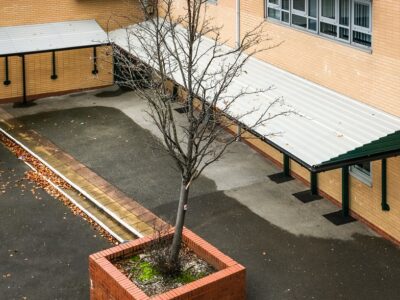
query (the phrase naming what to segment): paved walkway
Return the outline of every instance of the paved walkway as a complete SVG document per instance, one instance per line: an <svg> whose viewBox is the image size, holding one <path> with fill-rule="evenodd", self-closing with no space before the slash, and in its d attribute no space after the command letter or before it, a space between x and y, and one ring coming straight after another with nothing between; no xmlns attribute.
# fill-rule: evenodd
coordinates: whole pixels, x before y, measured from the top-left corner
<svg viewBox="0 0 400 300"><path fill-rule="evenodd" d="M73 215L61 202L53 198L24 179L24 172L29 168L20 161L0 143L0 299L10 300L15 299L89 299L88 260L89 254L108 248L110 244L91 228L89 224L81 218Z"/></svg>
<svg viewBox="0 0 400 300"><path fill-rule="evenodd" d="M400 291L398 283L400 279L400 250L376 235L363 225L357 222L337 227L321 216L338 209L326 199L303 204L291 195L306 188L296 180L278 185L270 181L266 176L279 170L244 144L237 142L223 159L208 170L193 187L188 214L187 226L248 268L248 294L251 299L395 299ZM29 128L34 129L125 193L156 214L167 220L173 220L178 192L179 174L172 168L173 162L160 151L156 130L143 112L144 105L134 94L111 90L41 100L37 106L21 110L15 110L8 106L3 106Z"/></svg>
<svg viewBox="0 0 400 300"><path fill-rule="evenodd" d="M71 196L82 205L81 206L95 216L115 234L124 240L130 240L136 237L130 232L121 227L118 223L112 221L105 213L101 213L96 207L100 207L106 212L110 212L128 228L138 236L145 236L153 233L155 225L164 225L162 221L149 211L145 209L135 201L124 194L101 177L79 162L70 155L61 150L47 139L41 136L34 131L27 128L20 122L14 119L10 119L12 116L0 108L0 127L10 134L25 146L42 159L59 175L66 179L78 192L82 191L88 200L81 197L75 192ZM89 198L96 202L96 206L93 206Z"/></svg>

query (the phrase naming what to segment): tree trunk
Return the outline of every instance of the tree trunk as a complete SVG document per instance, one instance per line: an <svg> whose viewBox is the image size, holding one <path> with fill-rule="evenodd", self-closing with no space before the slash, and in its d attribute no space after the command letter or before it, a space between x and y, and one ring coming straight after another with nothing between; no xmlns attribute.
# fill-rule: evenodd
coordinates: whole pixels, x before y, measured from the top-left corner
<svg viewBox="0 0 400 300"><path fill-rule="evenodd" d="M182 180L181 186L179 203L178 208L173 239L170 252L170 257L169 261L171 265L175 265L178 263L179 253L181 248L182 236L183 229L185 218L187 207L189 189L185 180Z"/></svg>

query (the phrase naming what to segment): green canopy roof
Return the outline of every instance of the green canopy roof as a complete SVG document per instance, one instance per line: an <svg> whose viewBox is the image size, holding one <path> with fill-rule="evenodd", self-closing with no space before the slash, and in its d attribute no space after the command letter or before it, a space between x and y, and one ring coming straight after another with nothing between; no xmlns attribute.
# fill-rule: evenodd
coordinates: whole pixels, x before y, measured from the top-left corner
<svg viewBox="0 0 400 300"><path fill-rule="evenodd" d="M334 169L349 165L353 165L357 163L376 160L399 155L400 153L400 131L397 131L391 134L390 134L347 152L340 155L320 164L316 165L312 167L312 171L317 172L325 171Z"/></svg>

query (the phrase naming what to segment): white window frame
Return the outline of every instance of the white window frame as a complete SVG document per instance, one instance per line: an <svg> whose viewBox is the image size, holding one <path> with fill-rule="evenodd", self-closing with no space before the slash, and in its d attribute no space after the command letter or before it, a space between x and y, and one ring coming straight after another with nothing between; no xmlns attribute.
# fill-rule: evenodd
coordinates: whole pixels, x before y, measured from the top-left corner
<svg viewBox="0 0 400 300"><path fill-rule="evenodd" d="M352 176L363 183L369 186L370 188L372 185L372 164L370 161L370 171L368 175L366 171L362 171L366 169L364 169L358 166L359 165L354 165L349 167L349 171Z"/></svg>
<svg viewBox="0 0 400 300"><path fill-rule="evenodd" d="M367 0L352 0L351 3L351 24L352 30L363 33L371 35L372 29L371 31L372 25L372 5L371 1ZM358 3L366 5L369 7L369 27L367 28L360 26L354 24L355 17L354 14L355 10L354 9L354 4L357 3Z"/></svg>
<svg viewBox="0 0 400 300"><path fill-rule="evenodd" d="M332 25L338 25L338 18L339 8L339 4L338 0L335 0L335 19L330 18L322 16L322 8L321 1L323 0L318 0L319 6L319 14L318 12L319 21L325 23Z"/></svg>
<svg viewBox="0 0 400 300"><path fill-rule="evenodd" d="M321 0L317 0L317 17L309 16L309 0L305 0L305 11L297 10L293 8L293 0L289 0L289 10L283 9L282 6L282 0L278 0L277 4L269 2L272 0L264 0L265 6L265 17L270 19L273 22L278 22L285 25L319 35L326 38L355 46L358 48L371 49L372 45L370 46L355 42L353 42L353 31L370 35L372 40L372 0L349 0L349 25L340 25L340 0L334 0L335 6L335 19L322 16L322 9ZM369 28L354 25L354 3L359 3L367 5L369 8ZM321 22L334 26L336 26L336 36L325 34L321 32ZM293 15L303 17L307 19L307 26L304 27L293 24ZM268 8L274 9L279 11L279 20L268 16ZM340 28L348 30L348 39L340 38ZM316 23L316 30L309 29L309 24L310 20L314 20ZM289 22L283 22L283 12L289 14Z"/></svg>
<svg viewBox="0 0 400 300"><path fill-rule="evenodd" d="M303 11L299 11L301 10L294 9L293 4L294 6L294 0L291 0L290 3L291 3L290 7L291 9L291 13L299 16L306 17L307 17L308 11L308 0L303 0L305 4L305 10Z"/></svg>
<svg viewBox="0 0 400 300"><path fill-rule="evenodd" d="M272 0L266 0L267 4L267 7L265 9L265 14L268 18L268 8L274 9L279 11L279 20L271 17L269 17L277 22L282 22L282 13L281 4L281 0L278 0L278 2L277 4L269 2ZM285 23L284 21L283 23Z"/></svg>
<svg viewBox="0 0 400 300"><path fill-rule="evenodd" d="M287 9L283 9L282 4L282 0L278 0L280 1L281 18L280 18L282 23L285 24L289 25L289 27L292 23L292 19L291 6L292 0L289 0L289 8ZM289 17L289 22L286 22L282 21L283 17L282 11L283 12L288 13Z"/></svg>

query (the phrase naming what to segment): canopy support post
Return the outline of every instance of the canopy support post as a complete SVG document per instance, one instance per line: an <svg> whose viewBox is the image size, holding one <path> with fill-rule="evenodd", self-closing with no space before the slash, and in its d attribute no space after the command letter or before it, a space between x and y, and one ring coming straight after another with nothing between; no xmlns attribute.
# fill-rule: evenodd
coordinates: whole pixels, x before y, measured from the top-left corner
<svg viewBox="0 0 400 300"><path fill-rule="evenodd" d="M348 166L344 166L346 167L342 167L342 211L343 217L347 218L349 215L349 171Z"/></svg>
<svg viewBox="0 0 400 300"><path fill-rule="evenodd" d="M310 177L311 193L313 195L318 195L318 180L317 173L313 172L310 172Z"/></svg>
<svg viewBox="0 0 400 300"><path fill-rule="evenodd" d="M283 154L283 171L284 175L290 177L290 160L288 155L287 154Z"/></svg>
<svg viewBox="0 0 400 300"><path fill-rule="evenodd" d="M92 74L94 75L98 74L97 63L97 48L95 45L93 48L93 67Z"/></svg>
<svg viewBox="0 0 400 300"><path fill-rule="evenodd" d="M26 86L26 70L25 55L22 55L22 71L23 95L23 105L26 105L27 103Z"/></svg>
<svg viewBox="0 0 400 300"><path fill-rule="evenodd" d="M387 202L387 161L386 159L382 159L381 164L381 188L382 186L381 195L382 193L381 206L383 211L390 211L390 207L388 203Z"/></svg>
<svg viewBox="0 0 400 300"><path fill-rule="evenodd" d="M20 57L21 57L22 75L22 88L23 92L22 97L22 102L20 102L14 103L13 107L17 108L18 107L26 107L35 105L35 103L33 101L29 102L27 100L27 87L26 68L26 61L25 54L21 54Z"/></svg>
<svg viewBox="0 0 400 300"><path fill-rule="evenodd" d="M8 56L5 56L5 81L2 83L7 86L11 84L11 81L9 79L9 65Z"/></svg>
<svg viewBox="0 0 400 300"><path fill-rule="evenodd" d="M240 123L237 123L237 131L236 142L240 142L241 141L242 127Z"/></svg>
<svg viewBox="0 0 400 300"><path fill-rule="evenodd" d="M52 51L52 73L51 78L52 80L56 80L58 77L56 73L56 52L54 51Z"/></svg>

